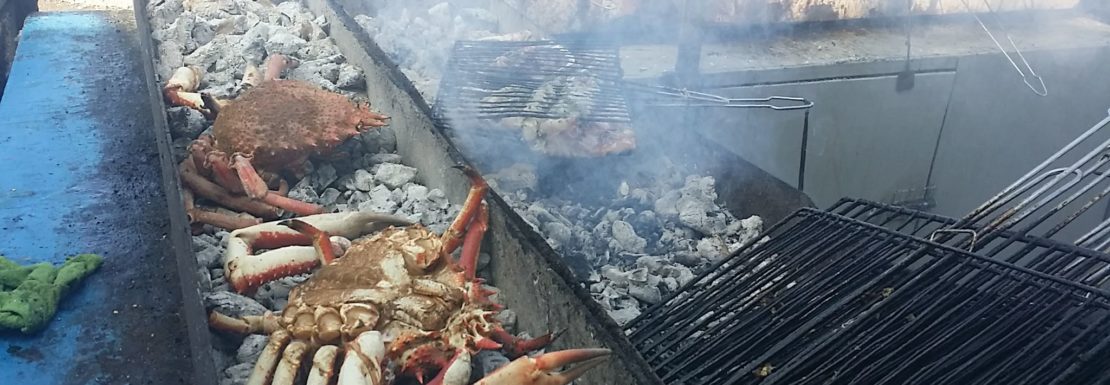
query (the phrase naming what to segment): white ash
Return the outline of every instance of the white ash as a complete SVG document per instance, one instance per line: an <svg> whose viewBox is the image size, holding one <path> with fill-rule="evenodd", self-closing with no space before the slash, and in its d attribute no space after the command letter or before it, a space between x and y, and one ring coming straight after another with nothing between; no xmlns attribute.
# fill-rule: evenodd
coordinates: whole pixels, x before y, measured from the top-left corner
<svg viewBox="0 0 1110 385"><path fill-rule="evenodd" d="M364 102L365 77L358 68L348 63L325 33L326 21L313 15L298 1L285 1L275 6L250 0L152 0L148 7L156 48L156 71L159 82L165 82L176 68L185 65L195 65L203 72L200 90L218 98L233 99L242 91L243 74L248 65L260 66L267 56L281 52L297 60L299 65L286 73L286 77L309 82ZM459 205L449 203L443 191L421 185L416 170L402 164L404 159L396 153L396 137L391 127L385 127L364 133L349 141L352 159L342 164L318 160L308 163L307 176L293 183L289 196L321 204L331 211L348 211L380 207L388 208L387 212L416 220L441 234L459 212ZM205 225L202 233L193 236L193 247L200 269L198 277L205 306L231 316L260 315L267 311L280 311L286 306L290 289L310 274L284 278L265 284L250 297L231 292L223 271L223 256L229 232ZM221 375L220 384L244 384L269 337L262 335L238 337L214 334L213 358ZM212 127L198 112L182 107L167 107L176 160L184 159L191 141ZM511 332L515 327L515 314L506 309L499 315ZM489 264L489 255L478 258L483 269ZM489 276L488 270L480 270L479 276ZM489 353L494 363L497 353Z"/></svg>
<svg viewBox="0 0 1110 385"><path fill-rule="evenodd" d="M622 182L606 207L592 206L555 198L538 198L531 192L537 189L537 176L529 165L516 164L488 175L491 186L502 194L510 205L564 257L586 262L592 270L583 280L587 283L594 298L618 323L623 325L694 278L696 273L735 251L762 232L762 220L758 215L739 220L718 204L714 178L707 176L693 176L654 180L652 185L638 186Z"/></svg>
<svg viewBox="0 0 1110 385"><path fill-rule="evenodd" d="M381 48L401 69L429 104L434 103L439 83L455 42L459 40L506 39L510 36L531 36L527 30L503 30L494 14L483 8L464 8L444 2L425 7L409 2L390 2L374 16L354 15L355 20Z"/></svg>

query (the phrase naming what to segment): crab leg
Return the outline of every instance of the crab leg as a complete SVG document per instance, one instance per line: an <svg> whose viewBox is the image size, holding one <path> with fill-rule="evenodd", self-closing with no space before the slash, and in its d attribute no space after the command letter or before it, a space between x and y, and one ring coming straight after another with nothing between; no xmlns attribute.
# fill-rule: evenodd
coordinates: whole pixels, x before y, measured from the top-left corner
<svg viewBox="0 0 1110 385"><path fill-rule="evenodd" d="M450 255L459 247L463 239L463 233L478 212L482 201L488 190L488 186L480 174L475 170L468 166L454 166L461 169L470 180L472 185L470 189L467 197L459 214L443 236L444 241L443 252L444 255Z"/></svg>
<svg viewBox="0 0 1110 385"><path fill-rule="evenodd" d="M270 312L267 312L260 316L254 316L248 315L241 318L231 317L212 310L209 314L209 326L213 329L228 333L242 335L246 335L254 333L271 333L280 329L279 317Z"/></svg>
<svg viewBox="0 0 1110 385"><path fill-rule="evenodd" d="M549 353L534 357L521 357L498 369L473 385L565 385L576 379L589 370L599 365L606 360L611 353L609 349L575 349ZM580 365L562 372L553 372L553 370L575 362Z"/></svg>
<svg viewBox="0 0 1110 385"><path fill-rule="evenodd" d="M262 202L239 196L233 196L225 189L203 177L196 172L193 162L186 160L181 163L178 168L182 183L188 188L192 190L195 194L235 210L243 211L255 216L265 218L275 218L281 215L276 207Z"/></svg>
<svg viewBox="0 0 1110 385"><path fill-rule="evenodd" d="M225 254L225 270L229 283L233 289L240 293L251 291L266 282L283 277L307 272L318 264L322 256L318 256L315 246L312 246L314 238L284 225L287 221L272 221L237 230L231 232ZM303 217L296 219L323 233L349 239L359 237L382 225L412 225L412 221L397 216L367 212L321 214ZM252 255L255 248L272 249L260 254ZM333 243L338 240L329 238Z"/></svg>
<svg viewBox="0 0 1110 385"><path fill-rule="evenodd" d="M469 385L469 381L471 376L471 355L464 349L458 349L455 356L445 368L439 372L437 376L425 385Z"/></svg>
<svg viewBox="0 0 1110 385"><path fill-rule="evenodd" d="M195 92L199 86L200 80L200 75L199 70L193 67L181 67L174 71L163 88L163 95L172 105L188 107L201 112L206 115L210 112L205 108L204 103L199 94Z"/></svg>
<svg viewBox="0 0 1110 385"><path fill-rule="evenodd" d="M478 212L477 216L469 226L466 233L459 262L463 268L466 280L474 280L476 276L477 265L482 239L488 229L488 207L485 203L481 203Z"/></svg>
<svg viewBox="0 0 1110 385"><path fill-rule="evenodd" d="M283 330L279 330L270 335L269 343L262 351L248 380L247 385L269 385L274 377L274 373L280 357L286 346L291 341L291 335Z"/></svg>
<svg viewBox="0 0 1110 385"><path fill-rule="evenodd" d="M234 170L236 182L231 182L244 192L251 198L260 200L266 203L302 216L320 214L325 211L322 206L300 201L287 197L282 194L276 194L270 191L265 180L259 174L255 168L250 162L250 157L240 153L234 153L232 157L230 168ZM222 176L220 168L212 167L218 176Z"/></svg>
<svg viewBox="0 0 1110 385"><path fill-rule="evenodd" d="M276 369L274 375L272 385L294 385L300 366L308 352L308 345L302 341L294 341L288 344Z"/></svg>
<svg viewBox="0 0 1110 385"><path fill-rule="evenodd" d="M503 345L502 352L510 359L514 359L524 356L529 352L535 351L544 348L550 344L562 334L562 331L556 332L550 332L542 336L531 339L524 339L514 336L506 331L501 326L492 328L490 338Z"/></svg>
<svg viewBox="0 0 1110 385"><path fill-rule="evenodd" d="M319 348L315 354L313 360L313 364L305 385L326 385L330 384L332 379L336 374L336 369L335 364L338 357L338 347L331 345L327 345Z"/></svg>
<svg viewBox="0 0 1110 385"><path fill-rule="evenodd" d="M355 340L348 344L347 351L338 375L338 385L382 385L382 361L385 355L385 345L381 333L377 331L368 331L359 335Z"/></svg>

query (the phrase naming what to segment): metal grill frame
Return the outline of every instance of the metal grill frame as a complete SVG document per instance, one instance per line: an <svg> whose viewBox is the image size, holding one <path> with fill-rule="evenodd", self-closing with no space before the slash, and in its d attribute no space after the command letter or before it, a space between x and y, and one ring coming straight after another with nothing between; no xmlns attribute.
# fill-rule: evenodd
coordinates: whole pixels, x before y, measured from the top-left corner
<svg viewBox="0 0 1110 385"><path fill-rule="evenodd" d="M802 209L764 233L772 238L765 243L750 243L702 274L685 287L631 322L626 328L632 342L667 384L824 383L899 384L912 379L914 383L1086 383L1096 378L1105 381L1110 374L1097 363L1085 366L1081 363L1104 352L1110 343L1110 322L1090 322L1075 312L1110 321L1110 293L1105 291L948 246L934 243L878 225L812 209ZM1069 352L1052 343L1061 338L1070 340L1069 347L1087 340L1084 352ZM990 309L1004 311L1011 316L988 322L982 320ZM1041 361L1035 353L1069 354L1070 359ZM778 288L779 299L752 290L761 287ZM1055 313L1070 315L1064 328L1052 317ZM1036 338L1026 341L1013 333L1032 330ZM916 310L913 323L895 316ZM752 373L768 369L765 364L776 366L762 379ZM1046 328L1058 332L1051 337L1034 332ZM1016 314L1019 305L1039 311ZM825 272L843 262L838 275ZM729 314L714 314L703 305L719 311L732 310ZM836 375L859 374L853 381ZM1098 337L1079 339L1097 330ZM714 375L698 382L697 374ZM779 256L779 262L769 262L772 253ZM785 285L792 280L800 283L788 289ZM1061 306L1047 308L1048 301Z"/></svg>
<svg viewBox="0 0 1110 385"><path fill-rule="evenodd" d="M587 96L591 103L591 111L578 117L581 121L627 123L632 121L620 61L619 48L615 43L578 38L529 41L484 41L462 40L456 42L441 80L434 108L436 117L452 122L456 126L475 121L520 117L555 119L568 118L564 115L527 109L527 104L540 87L549 84L558 84L553 98L545 98L544 107L549 108L566 95L566 79L586 75L598 83ZM525 49L556 51L560 54L534 55L525 65L509 66L493 65L498 58ZM492 104L481 101L487 97L502 97L506 99Z"/></svg>

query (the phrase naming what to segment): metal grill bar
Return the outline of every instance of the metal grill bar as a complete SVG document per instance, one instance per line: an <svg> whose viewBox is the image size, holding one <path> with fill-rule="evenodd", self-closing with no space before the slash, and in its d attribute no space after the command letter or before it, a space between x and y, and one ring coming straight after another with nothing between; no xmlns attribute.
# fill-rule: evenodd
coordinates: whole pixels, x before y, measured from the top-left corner
<svg viewBox="0 0 1110 385"><path fill-rule="evenodd" d="M1092 248L1060 242L1053 239L1007 231L997 231L993 238L981 239L977 230L969 229L958 236L948 236L954 229L958 219L927 213L906 208L887 205L866 200L845 198L829 208L830 212L887 228L894 231L928 240L935 235L946 234L945 244L955 247L968 247L972 239L976 241L974 249L976 254L1001 260L1044 273L1098 287L1110 284L1110 255Z"/></svg>
<svg viewBox="0 0 1110 385"><path fill-rule="evenodd" d="M446 118L485 119L499 119L511 117L524 117L554 119L574 117L585 121L630 122L617 47L611 43L573 39L556 41L457 41L442 80L436 106L438 115Z"/></svg>
<svg viewBox="0 0 1110 385"><path fill-rule="evenodd" d="M1110 293L1001 261L922 240L912 235L931 228L905 224L927 222L934 228L952 220L903 210L876 210L872 202L844 200L830 211L867 218L871 224L840 215L804 209L768 230L769 242L747 245L702 274L686 287L628 324L630 339L664 382L671 384L967 384L1004 384L1090 383L1107 375L1101 364L1087 360L1105 351L1110 341Z"/></svg>
<svg viewBox="0 0 1110 385"><path fill-rule="evenodd" d="M1106 171L1110 164L1110 137L1105 129L1110 123L1109 115L1003 191L957 222L952 228L976 230L982 239L989 241L1008 232L1023 236L1033 234L1039 237L1051 239L1086 213L1110 193ZM1073 243L1106 253L1110 232L1110 221L1103 221ZM1078 159L1071 162L1062 162L1063 159Z"/></svg>

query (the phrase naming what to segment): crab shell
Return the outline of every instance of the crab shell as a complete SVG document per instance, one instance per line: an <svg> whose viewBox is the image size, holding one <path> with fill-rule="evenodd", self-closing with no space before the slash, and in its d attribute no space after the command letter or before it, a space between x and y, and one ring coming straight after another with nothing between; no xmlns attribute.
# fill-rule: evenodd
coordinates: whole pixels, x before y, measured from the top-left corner
<svg viewBox="0 0 1110 385"><path fill-rule="evenodd" d="M253 157L251 164L260 169L278 171L302 165L310 156L326 155L345 140L360 133L366 128L384 126L384 116L372 112L368 104L355 104L343 95L321 89L314 85L296 80L275 80L266 81L249 89L236 99L221 108L213 126L213 134L217 148L229 154L240 153Z"/></svg>

